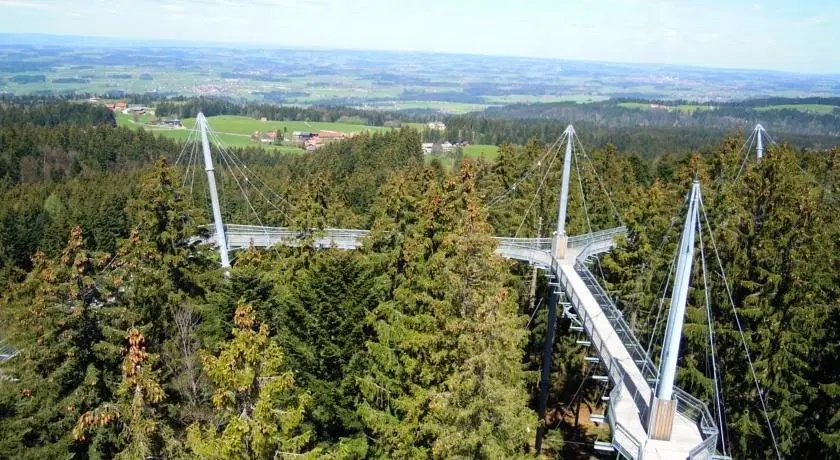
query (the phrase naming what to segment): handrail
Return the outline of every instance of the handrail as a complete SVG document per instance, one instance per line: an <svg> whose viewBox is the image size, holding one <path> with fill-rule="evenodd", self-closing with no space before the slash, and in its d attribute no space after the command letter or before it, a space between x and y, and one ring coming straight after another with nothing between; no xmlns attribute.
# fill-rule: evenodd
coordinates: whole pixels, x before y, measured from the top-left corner
<svg viewBox="0 0 840 460"><path fill-rule="evenodd" d="M524 238L502 237L493 237L498 242L500 246L517 247L531 249L549 250L551 247L552 239L548 238Z"/></svg>
<svg viewBox="0 0 840 460"><path fill-rule="evenodd" d="M621 226L613 228L577 235L569 237L567 243L569 247L577 247L584 246L594 240L603 240L608 236L612 237L619 234L626 234L627 230L626 226Z"/></svg>
<svg viewBox="0 0 840 460"><path fill-rule="evenodd" d="M601 307L612 326L627 350L631 355L645 378L649 380L658 378L658 370L625 321L622 314L585 264L592 242L582 250L575 262L574 268ZM689 460L708 458L715 454L719 431L713 420L706 404L695 397L678 388L675 388L675 397L677 401L677 412L681 415L697 425L703 441L690 451ZM640 415L644 420L650 403L639 397L638 391L632 391L628 392L633 395L634 403L640 410ZM634 383L622 378L611 393L611 402L617 402L620 397L620 386ZM614 439L617 430L620 436L626 436L635 441L630 433L622 433L623 429L618 422L614 425ZM587 315L585 310L576 308L578 315L583 315L584 325ZM629 452L621 452L631 458L640 458L641 452L635 457Z"/></svg>
<svg viewBox="0 0 840 460"><path fill-rule="evenodd" d="M644 348L635 336L623 317L623 313L617 308L610 297L602 288L586 265L579 258L576 262L574 268L605 312L609 321L646 379L651 380L658 380L658 371Z"/></svg>

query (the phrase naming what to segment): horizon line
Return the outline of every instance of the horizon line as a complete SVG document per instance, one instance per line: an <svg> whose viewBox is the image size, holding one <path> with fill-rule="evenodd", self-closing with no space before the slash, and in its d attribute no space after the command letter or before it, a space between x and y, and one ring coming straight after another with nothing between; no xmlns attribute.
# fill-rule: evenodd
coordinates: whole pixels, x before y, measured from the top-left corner
<svg viewBox="0 0 840 460"><path fill-rule="evenodd" d="M427 50L358 48L286 45L274 43L264 43L237 41L215 41L195 40L96 35L56 34L36 32L26 33L16 33L0 32L0 46L18 44L34 45L34 43L19 43L2 41L4 37L43 37L68 38L99 41L130 42L158 44L165 48L176 48L180 47L197 48L203 47L221 49L245 46L252 49L265 50L273 49L280 50L322 51L343 52L368 52L404 54L426 54L446 56L467 56L510 59L522 59L551 62L565 62L628 66L658 66L679 69L691 69L733 72L755 72L823 77L840 77L840 72L815 72L762 68L738 68L666 63L661 62L619 61L579 59L570 59L521 55L491 54ZM47 45L62 48L72 48L73 44L38 43L38 45ZM86 47L92 44L78 44Z"/></svg>

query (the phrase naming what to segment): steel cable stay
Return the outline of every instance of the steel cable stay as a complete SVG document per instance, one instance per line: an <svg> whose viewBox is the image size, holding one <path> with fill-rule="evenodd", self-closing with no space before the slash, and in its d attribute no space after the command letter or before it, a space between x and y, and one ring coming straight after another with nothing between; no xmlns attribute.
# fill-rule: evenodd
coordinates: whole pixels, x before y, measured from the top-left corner
<svg viewBox="0 0 840 460"><path fill-rule="evenodd" d="M191 145L191 140L195 134L197 130L193 129L192 130L188 130L189 133L183 145L182 146L181 150L176 158L174 165L178 165L186 149L187 145Z"/></svg>
<svg viewBox="0 0 840 460"><path fill-rule="evenodd" d="M705 206L701 196L699 202L708 231L720 273L734 317L738 330L741 342L743 346L752 378L755 384L764 417L771 439L776 457L780 460L782 459L778 446L778 443L769 417L763 392L757 377L751 355L745 337L739 314L735 305L729 282L724 269L715 240L711 224L708 218Z"/></svg>
<svg viewBox="0 0 840 460"><path fill-rule="evenodd" d="M260 218L249 198L247 193L242 186L235 172L231 166L227 155L224 149L220 147L218 150L220 153L224 163L236 183L248 206L256 218L266 238L267 243L271 240L267 229ZM272 248L279 257L280 254L275 245L271 245ZM217 142L221 142L221 140L217 138ZM216 145L221 146L221 143Z"/></svg>
<svg viewBox="0 0 840 460"><path fill-rule="evenodd" d="M650 356L652 352L652 346L658 330L661 316L667 295L667 291L675 272L676 263L679 250L678 245L675 249L670 265L668 275L661 286L662 292L659 302L659 306L657 310L657 314L655 320L651 333L645 355ZM646 318L646 324L649 324L650 313L654 310L652 306ZM661 350L660 352L660 361L661 359Z"/></svg>
<svg viewBox="0 0 840 460"><path fill-rule="evenodd" d="M195 177L198 166L194 163L192 171L190 182L190 203L193 204L194 200L193 189L194 191ZM198 155L199 157L198 151L198 147L197 143L194 143L194 153L193 151L194 160L192 156L190 160L197 163ZM206 185L205 188L206 191Z"/></svg>
<svg viewBox="0 0 840 460"><path fill-rule="evenodd" d="M588 211L588 206L586 200L586 195L583 187L581 170L579 165L580 161L578 155L578 151L573 148L573 155L572 159L576 170L583 209L588 233L592 233L593 231ZM598 267L601 279L604 283L606 278L599 257L595 257L595 263ZM578 138L578 144L583 151L583 148ZM622 223L619 215L619 223ZM611 202L609 196L607 196L608 200ZM615 211L615 207L613 204L613 208Z"/></svg>
<svg viewBox="0 0 840 460"><path fill-rule="evenodd" d="M650 333L650 336L646 352L647 357L651 355L653 343L658 329L661 315L669 287L676 268L679 250L679 245L676 244L669 266L668 274L660 285L660 289L662 293L659 299L659 304L653 328ZM654 253L655 254L662 250L669 239L669 235L678 219L672 218L668 229L663 237L659 247ZM689 202L689 196L687 195L683 202L682 206L677 212L677 216L682 215L683 210L687 209ZM650 315L654 308L652 305L646 316L644 324L649 324ZM653 275L654 267L651 265L651 280Z"/></svg>
<svg viewBox="0 0 840 460"><path fill-rule="evenodd" d="M236 177L236 173L230 164L235 163L236 156L226 148L222 140L214 133L215 138L220 151L222 152L223 158L247 202L258 221L261 230L266 239L266 245L270 247L278 257L283 258L275 244L270 244L271 237L268 231L268 227L262 222L248 198L247 192L243 190L242 186ZM291 223L292 219L286 212L279 208L276 204L271 202L247 177L241 168L237 168L245 181L249 183L265 201L283 214Z"/></svg>
<svg viewBox="0 0 840 460"><path fill-rule="evenodd" d="M186 186L187 181L191 167L195 166L193 164L195 151L196 151L197 143L193 138L195 131L191 131L187 138L181 152L176 160L175 166L178 166L182 160L182 156L185 151L187 146L191 146L190 147L189 157L185 157L186 161L184 176L182 182L182 188Z"/></svg>
<svg viewBox="0 0 840 460"><path fill-rule="evenodd" d="M678 247L675 251L672 257L669 265L667 277L662 280L659 287L656 292L663 292L658 302L659 306L658 308L654 326L650 333L650 337L648 345L646 349L646 355L650 356L653 340L655 336L668 286L676 264ZM661 252L670 239L671 233L678 219L675 217L670 220L669 226L663 235L661 240L656 248L651 255L656 255ZM641 293L648 292L656 270L655 265L646 263L642 265L642 270L649 267L647 279L644 289L636 288L635 294L639 295ZM651 315L656 307L656 301L655 299L647 310L642 324L649 325ZM688 203L688 197L686 196L681 207L677 212L677 216L681 215L683 211Z"/></svg>
<svg viewBox="0 0 840 460"><path fill-rule="evenodd" d="M716 361L714 331L714 318L711 306L711 297L709 293L708 281L702 223L698 218L697 225L700 250L700 257L703 277L704 297L707 317L709 340L709 347L711 355L712 373L712 378L714 383L715 401L715 408L718 419L721 445L723 455L728 456L726 441L727 426L725 422L725 410L722 398L722 386L719 382L719 375Z"/></svg>
<svg viewBox="0 0 840 460"><path fill-rule="evenodd" d="M568 134L564 132L543 155L538 161L532 164L531 168L526 171L503 193L491 200L485 207L489 209L505 199L518 188L518 185L528 178L537 168L542 166L543 162L550 153L555 150L559 144L561 144Z"/></svg>
<svg viewBox="0 0 840 460"><path fill-rule="evenodd" d="M704 299L704 306L706 311L708 340L706 344L706 350L707 360L710 356L713 386L716 422L719 426L720 440L723 457L728 458L729 452L727 441L727 420L723 401L722 378L718 370L717 361L717 354L714 327L714 317L711 306L711 296L709 291L708 274L706 263L705 242L703 235L703 220L705 220L709 233L708 238L715 244L708 217L704 206L702 217L698 210L696 227L698 232ZM652 346L658 330L659 321L674 271L679 250L677 249L672 258L668 275L664 282L656 318L649 341L646 354L650 355L652 351ZM658 378L653 389L655 394L658 389L660 381ZM659 353L660 364L664 358L664 348ZM702 194L698 196L699 205L703 206ZM765 413L765 418L769 421ZM746 341L744 345L746 350Z"/></svg>
<svg viewBox="0 0 840 460"><path fill-rule="evenodd" d="M534 309L534 311L530 317L524 329L528 329L528 328L535 317L535 316L543 302L544 298L545 297L541 297Z"/></svg>
<svg viewBox="0 0 840 460"><path fill-rule="evenodd" d="M744 159L742 160L741 165L736 175L733 180L733 182L737 181L743 171L746 164L750 156L750 152L756 140L757 136L757 130L753 130L748 138L742 146L738 153L736 154L736 158L741 158L741 153L748 144L749 144L744 155Z"/></svg>
<svg viewBox="0 0 840 460"><path fill-rule="evenodd" d="M253 188L261 197L264 201L282 213L289 219L291 218L275 204L268 199L249 179L241 169L237 167L234 161L234 155L225 146L223 142L215 132L208 130L208 132L214 139L219 154L228 168L237 185L242 193L249 207L257 219L260 225L267 234L266 228L251 202L247 192L242 186L236 174L237 169L242 176L243 180Z"/></svg>
<svg viewBox="0 0 840 460"><path fill-rule="evenodd" d="M770 145L774 145L777 146L779 145L770 135L765 129L763 132L766 137L770 140ZM808 174L808 172L804 170L801 166L798 161L794 163L796 165L800 172L807 174ZM816 183L816 179L812 179L815 181Z"/></svg>
<svg viewBox="0 0 840 460"><path fill-rule="evenodd" d="M575 136L584 158L588 160L589 165L609 203L619 222L619 225L624 225L623 220L615 205L600 176L594 166L594 163L591 158L587 154L585 149L578 136Z"/></svg>
<svg viewBox="0 0 840 460"><path fill-rule="evenodd" d="M250 185L260 196L265 202L280 212L290 221L292 221L291 216L264 195L260 189L253 183L242 168L237 164L235 155L226 148L219 137L214 132L209 131L216 141L220 151L231 161L242 176L244 181Z"/></svg>
<svg viewBox="0 0 840 460"><path fill-rule="evenodd" d="M187 176L189 176L190 186L189 188L190 200L191 205L194 201L193 191L194 189L196 171L199 169L198 163L199 154L198 151L198 143L193 141L192 148L190 153L189 162L191 166L190 168L188 165L188 169L185 173L184 182L182 185L182 189L186 187Z"/></svg>
<svg viewBox="0 0 840 460"><path fill-rule="evenodd" d="M278 194L274 189L267 185L265 181L255 172L245 164L243 160L228 149L227 150L230 157L239 168L245 172L243 174L247 177L247 173L249 173L265 188L270 192L278 199L286 203L291 209L295 209L295 206L285 198ZM214 133L214 134L221 143L221 139ZM249 181L253 186L253 181ZM277 205L272 203L275 207ZM224 148L223 143L222 146Z"/></svg>
<svg viewBox="0 0 840 460"><path fill-rule="evenodd" d="M572 159L575 165L575 169L577 174L578 182L587 230L591 234L593 230L586 200L586 196L582 181L582 174L580 166L580 160L577 149L572 148L573 154ZM591 169L601 185L607 199L610 203L614 212L622 225L623 223L617 209L612 201L610 196L606 192L603 183L595 170L591 160L586 154L581 142L577 136L574 136L578 143L582 154L589 162ZM598 267L602 280L606 279L599 257L595 257L595 263ZM608 387L609 379L603 385L599 399L606 393ZM612 335L616 334L616 330L612 329L605 340L609 340ZM638 395L639 390L636 387L634 398ZM609 294L605 289L605 292L608 296Z"/></svg>
<svg viewBox="0 0 840 460"><path fill-rule="evenodd" d="M559 153L559 149L555 149L555 153L547 167L545 173L542 178L536 191L533 196L525 213L514 235L514 238L518 237L518 235L527 218L534 203L546 181L547 177L551 170L551 167L555 161Z"/></svg>

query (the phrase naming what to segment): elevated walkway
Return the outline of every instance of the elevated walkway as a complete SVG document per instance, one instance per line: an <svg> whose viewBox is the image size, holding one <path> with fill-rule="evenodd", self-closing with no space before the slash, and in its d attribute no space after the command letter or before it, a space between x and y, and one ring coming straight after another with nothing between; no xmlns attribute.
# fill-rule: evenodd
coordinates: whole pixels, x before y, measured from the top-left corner
<svg viewBox="0 0 840 460"><path fill-rule="evenodd" d="M613 386L609 399L607 418L613 432L612 445L624 458L657 460L686 459L711 459L715 454L718 431L705 404L679 389L675 389L677 408L671 439L667 441L650 440L646 427L655 384L658 378L656 367L625 321L623 316L586 266L588 258L613 249L615 236L626 234L626 228L620 227L569 238L565 258L557 259L552 254L552 238L513 238L497 237L498 245L496 252L503 257L526 262L549 271L567 297L570 305L566 313L588 337L588 341L606 370L608 379ZM320 248L356 249L361 247L363 238L369 234L368 230L328 229L313 233L296 232L285 228L236 225L226 225L228 248L234 250L252 247L267 247L279 244L293 247L308 243ZM215 234L205 242L215 243Z"/></svg>
<svg viewBox="0 0 840 460"><path fill-rule="evenodd" d="M229 251L240 250L252 247L270 247L278 244L293 247L309 242L319 248L356 249L362 246L362 239L369 234L368 230L328 228L318 232L301 232L282 227L274 227L228 224L225 229ZM551 263L550 251L552 242L551 238L518 238L496 237L499 244L495 251L503 257L523 261L540 266L546 270L550 269ZM615 236L627 233L625 226L617 228L570 237L568 243L570 253L576 257L586 250L588 256L607 251L612 248ZM214 232L205 242L216 245L216 236Z"/></svg>
<svg viewBox="0 0 840 460"><path fill-rule="evenodd" d="M600 359L613 386L608 409L608 420L613 430L613 445L624 457L632 459L705 459L713 457L717 439L717 429L710 423L712 419L705 405L681 391L677 392L677 413L670 441L649 440L645 427L656 377L656 369L628 327L621 314L600 287L581 259L553 261L553 272L557 274L561 286Z"/></svg>

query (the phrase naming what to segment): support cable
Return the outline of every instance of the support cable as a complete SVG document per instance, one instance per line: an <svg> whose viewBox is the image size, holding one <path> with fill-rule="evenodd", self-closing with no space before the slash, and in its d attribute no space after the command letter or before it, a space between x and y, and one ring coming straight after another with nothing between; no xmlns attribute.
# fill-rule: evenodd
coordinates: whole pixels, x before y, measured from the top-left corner
<svg viewBox="0 0 840 460"><path fill-rule="evenodd" d="M195 141L193 150L190 160L193 164L192 172L190 182L190 199L191 205L193 202L193 191L195 182L195 178L196 172L198 168L197 164L198 154L198 143Z"/></svg>
<svg viewBox="0 0 840 460"><path fill-rule="evenodd" d="M550 162L535 193L530 202L525 214L514 235L514 238L518 237L518 235L527 218L534 203L546 181L547 177L551 170L551 167L555 161L559 153L559 148L555 153Z"/></svg>
<svg viewBox="0 0 840 460"><path fill-rule="evenodd" d="M578 151L575 148L573 159L578 180L581 199L583 206L584 214L588 232L592 233L593 231L588 211L588 207L582 181L582 176L579 163ZM606 280L602 265L598 256L594 256L595 262L598 268L601 277L602 282ZM582 145L578 138L578 143L583 151ZM591 159L590 161L590 167L591 165ZM609 201L609 196L607 196L607 197ZM612 209L615 209L614 205ZM619 218L620 223L620 215Z"/></svg>
<svg viewBox="0 0 840 460"><path fill-rule="evenodd" d="M256 210L252 204L246 190L242 186L225 153L223 149L218 149L224 162L230 172L242 194L245 199L246 203L251 210L254 215L261 226L264 227L264 226Z"/></svg>
<svg viewBox="0 0 840 460"><path fill-rule="evenodd" d="M584 158L588 160L590 167L599 183L601 188L607 199L620 224L622 225L624 224L620 214L617 209L600 176L594 167L594 163L591 158L587 154L585 149L578 136L576 136L579 145Z"/></svg>
<svg viewBox="0 0 840 460"><path fill-rule="evenodd" d="M186 143L184 145L184 149L188 144L190 147L189 157L184 157L186 161L184 176L182 179L182 188L185 187L189 176L191 167L194 167L193 163L194 159L194 155L196 150L197 142L193 137L193 133L191 132L187 139ZM176 161L176 165L178 165L181 159L180 154L179 157ZM182 155L184 152L182 150Z"/></svg>
<svg viewBox="0 0 840 460"><path fill-rule="evenodd" d="M262 221L251 202L246 191L245 191L231 166L231 161L229 158L230 153L227 153L221 142L217 135L215 139L219 142L218 149L224 161L241 192L245 200L258 222L262 231L266 238L266 244L274 250L278 257L282 257L275 244L271 244L271 239L267 228Z"/></svg>
<svg viewBox="0 0 840 460"><path fill-rule="evenodd" d="M714 326L714 319L711 306L711 298L709 291L704 244L702 233L702 224L698 218L697 226L700 246L701 263L703 279L705 304L706 308L708 325L709 341L710 348L715 397L716 402L715 407L719 425L720 427L722 451L723 455L727 457L726 434L726 426L724 422L724 408L722 399L721 388L719 384L719 375L716 362L715 349Z"/></svg>
<svg viewBox="0 0 840 460"><path fill-rule="evenodd" d="M224 153L227 156L226 161L229 159L236 169L242 174L243 180L255 190L265 202L280 212L290 221L292 221L291 216L264 195L260 189L250 180L244 170L237 164L235 155L223 146L219 137L214 132L213 134L214 138L217 142L220 151Z"/></svg>
<svg viewBox="0 0 840 460"><path fill-rule="evenodd" d="M743 171L748 159L749 159L752 146L756 140L756 135L757 131L755 129L739 151L744 150L744 146L750 145L747 147L745 155L738 172L733 180L733 182L737 181ZM740 153L736 156L740 157Z"/></svg>
<svg viewBox="0 0 840 460"><path fill-rule="evenodd" d="M179 154L176 158L175 165L177 166L179 163L186 149L187 145L190 145L192 137L193 137L195 133L195 129L191 130L189 130L189 134L185 140L185 142L182 146L181 150Z"/></svg>
<svg viewBox="0 0 840 460"><path fill-rule="evenodd" d="M503 200L514 191L518 188L518 186L534 172L537 168L542 166L544 160L557 146L568 135L564 132L552 145L538 161L532 164L531 168L522 174L506 191L490 201L486 206L488 209L494 206Z"/></svg>
<svg viewBox="0 0 840 460"><path fill-rule="evenodd" d="M704 218L708 229L709 235L716 257L717 261L727 294L733 313L749 366L750 372L756 387L763 414L770 434L776 456L780 460L782 459L774 431L767 410L763 393L759 383L751 357L739 316L737 312L732 295L730 286L717 248L714 236L706 211L702 197L700 197L700 203Z"/></svg>
<svg viewBox="0 0 840 460"><path fill-rule="evenodd" d="M526 325L526 329L529 327L539 309L543 302L544 298L545 297L541 297L534 310L534 311L529 319L528 323Z"/></svg>
<svg viewBox="0 0 840 460"><path fill-rule="evenodd" d="M661 290L662 294L659 300L659 306L653 329L651 330L651 334L646 352L649 357L652 349L653 340L655 336L667 291L667 289L670 284L671 276L673 276L679 249L679 245L676 245L669 267L667 276L660 285L658 292ZM667 242L677 220L676 218L672 218L660 244L653 254L655 254L662 250ZM690 200L687 194L681 207L677 212L677 216L681 215L683 210L687 207ZM649 319L654 307L654 303L648 311L643 324L649 324ZM651 265L651 274L649 280L653 278L654 267Z"/></svg>
<svg viewBox="0 0 840 460"><path fill-rule="evenodd" d="M254 178L255 179L260 182L261 185L268 190L278 199L286 203L291 209L295 209L295 206L285 198L280 195L273 189L269 186L266 183L260 176L246 165L242 159L237 156L228 149L228 154L239 167L246 172L251 173ZM221 139L216 135L217 139L221 142Z"/></svg>
<svg viewBox="0 0 840 460"><path fill-rule="evenodd" d="M674 275L677 257L679 250L678 245L672 259L670 266L669 271L662 288L662 294L659 300L659 306L655 320L654 326L653 326L646 351L646 355L650 356L654 339L656 334L665 302L668 287L670 286L672 277ZM649 323L650 311L646 319L646 323ZM660 354L660 363L661 361L661 352ZM651 313L653 309L651 308Z"/></svg>

